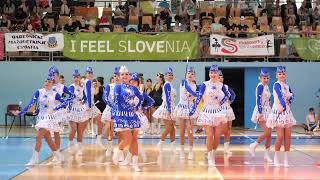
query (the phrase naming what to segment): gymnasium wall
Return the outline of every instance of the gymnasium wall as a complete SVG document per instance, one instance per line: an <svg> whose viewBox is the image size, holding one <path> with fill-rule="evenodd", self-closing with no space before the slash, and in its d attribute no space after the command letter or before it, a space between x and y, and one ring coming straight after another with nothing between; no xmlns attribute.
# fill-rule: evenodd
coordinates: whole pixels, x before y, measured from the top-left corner
<svg viewBox="0 0 320 180"><path fill-rule="evenodd" d="M79 68L83 73L86 66L93 66L95 76L101 76L105 77L105 81L108 81L112 74L115 66L122 65L126 65L131 72L139 72L143 73L145 79L150 78L154 79L156 73L165 71L169 65L174 69L175 77L174 85L177 90L179 87L179 83L184 76L186 64L186 62L0 62L0 125L4 125L4 116L7 104L14 103L18 104L21 100L24 106L27 104L35 90L43 86L43 82L47 75L49 66L56 65L65 77L67 86L71 83L72 71L75 68ZM255 125L250 121L251 115L255 102L255 87L258 82L258 78L260 67L270 67L270 71L275 71L275 67L280 64L286 66L288 71L288 81L295 94L295 100L293 106L293 111L296 118L300 123L304 122L307 109L312 106L317 108L318 101L315 97L315 92L320 88L320 84L317 78L320 70L320 63L263 63L259 62L245 63L238 63L228 62L226 63L215 63L220 66L225 67L236 67L245 69L245 116L245 127L251 128ZM205 67L210 66L214 62L193 62L189 64L195 67L197 74L197 82L200 83L205 79ZM275 82L275 76L272 72L271 82ZM272 83L269 88L272 89Z"/></svg>

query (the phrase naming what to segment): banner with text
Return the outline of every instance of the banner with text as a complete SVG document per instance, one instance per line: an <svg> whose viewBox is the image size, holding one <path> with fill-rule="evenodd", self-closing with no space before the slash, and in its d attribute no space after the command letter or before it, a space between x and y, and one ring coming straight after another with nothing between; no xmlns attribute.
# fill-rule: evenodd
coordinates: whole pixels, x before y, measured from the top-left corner
<svg viewBox="0 0 320 180"><path fill-rule="evenodd" d="M198 37L196 33L169 33L152 35L148 34L124 33L80 33L72 35L70 34L65 34L64 56L76 60L182 60L188 57L191 59L196 59L198 50Z"/></svg>
<svg viewBox="0 0 320 180"><path fill-rule="evenodd" d="M311 38L296 38L298 39L293 39L293 45L297 52L300 57L305 60L320 60L320 41L319 39Z"/></svg>
<svg viewBox="0 0 320 180"><path fill-rule="evenodd" d="M52 52L53 51L61 51L63 50L64 42L64 38L62 33L50 34L46 35L35 33L6 33L5 36L5 42L6 50L7 52L26 51L48 51Z"/></svg>
<svg viewBox="0 0 320 180"><path fill-rule="evenodd" d="M0 32L0 60L3 60L4 58L4 34Z"/></svg>
<svg viewBox="0 0 320 180"><path fill-rule="evenodd" d="M253 38L244 38L242 39L232 38L215 34L211 34L210 39L210 53L211 55L232 56L273 56L274 54L274 36L272 35L261 36Z"/></svg>

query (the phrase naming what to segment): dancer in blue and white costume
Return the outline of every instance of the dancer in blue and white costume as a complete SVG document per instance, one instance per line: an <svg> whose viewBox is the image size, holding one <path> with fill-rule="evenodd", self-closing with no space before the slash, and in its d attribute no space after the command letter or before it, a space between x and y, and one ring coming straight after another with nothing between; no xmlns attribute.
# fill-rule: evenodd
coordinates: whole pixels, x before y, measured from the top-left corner
<svg viewBox="0 0 320 180"><path fill-rule="evenodd" d="M174 77L172 68L169 67L166 72L165 75L165 79L166 81L163 87L162 96L163 101L161 105L153 114L153 117L157 119L163 119L165 124L165 129L162 134L161 137L160 141L158 144L159 151L162 152L165 139L168 134L170 134L171 147L171 151L175 154L176 147L175 142L175 126L174 111L175 107L176 91L173 87L172 84Z"/></svg>
<svg viewBox="0 0 320 180"><path fill-rule="evenodd" d="M286 84L286 80L287 76L286 69L284 66L277 66L277 79L278 81L274 83L273 87L273 91L274 101L271 112L268 118L266 123L267 127L272 128L276 128L277 134L275 145L274 165L277 167L280 166L279 159L279 153L283 139L284 139L284 150L285 148L284 157L284 167L289 167L288 154L290 150L291 142L291 127L296 124L296 121L291 110L291 105L293 101L294 95L290 87Z"/></svg>
<svg viewBox="0 0 320 180"><path fill-rule="evenodd" d="M271 95L268 84L269 82L269 78L270 78L268 70L262 67L259 78L260 82L258 84L256 88L256 103L252 116L251 120L256 124L259 124L260 128L263 129L264 133L260 135L256 141L250 144L249 149L250 152L252 156L255 156L255 151L258 145L264 140L266 140L265 143L265 147L264 160L270 163L272 162L272 160L269 155L272 137L271 136L271 128L267 127L266 124L268 117L271 112L270 99Z"/></svg>
<svg viewBox="0 0 320 180"><path fill-rule="evenodd" d="M112 108L114 109L114 127L121 137L121 139L118 148L115 148L113 156L113 160L114 164L118 164L119 158L119 154L123 153L123 150L127 147L129 147L129 152L134 156L132 157L133 163L133 167L135 171L141 171L138 165L138 137L139 129L141 125L137 115L136 116L136 112L142 103L143 98L141 94L137 88L129 84L129 79L130 77L128 69L124 66L121 66L120 71L119 69L120 74L120 78L121 84L116 84L114 91L114 104ZM138 104L135 104L135 97L138 97L139 101Z"/></svg>
<svg viewBox="0 0 320 180"><path fill-rule="evenodd" d="M99 109L95 106L94 101L94 92L95 90L92 84L93 76L93 71L92 67L87 67L86 70L86 78L84 82L84 89L85 95L87 98L86 104L89 109L88 111L87 118L93 120L94 123L97 124L98 128L96 143L96 145L103 147L102 146L102 134L103 124L101 121L101 113Z"/></svg>
<svg viewBox="0 0 320 180"><path fill-rule="evenodd" d="M146 104L141 104L137 112L136 110L136 115L137 115L139 120L140 120L141 125L140 130L144 131L143 132L147 131L150 127L150 124L147 117L143 112L145 111L152 106L155 102L145 91L144 93L144 89L139 89L139 90L143 97L143 102L146 102ZM131 76L130 80L130 84L135 87L140 88L140 77L138 73L132 73ZM147 161L147 157L145 152L141 144L138 144L138 153L142 158L144 163L145 162ZM128 163L129 163L131 153L128 153L125 162ZM139 100L136 96L135 100L135 104L138 105L139 101ZM128 156L129 154L129 158Z"/></svg>
<svg viewBox="0 0 320 180"><path fill-rule="evenodd" d="M219 80L219 70L217 65L211 65L209 74L210 80L202 83L200 87L198 95L194 105L191 110L190 115L194 114L200 101L203 97L204 102L203 103L203 107L200 112L198 120L198 125L205 126L207 138L206 137L208 156L208 166L215 166L215 152L219 144L220 140L220 136L222 135L223 131L227 126L228 119L227 119L225 111L222 109L222 105L228 100L229 95L225 87Z"/></svg>
<svg viewBox="0 0 320 180"><path fill-rule="evenodd" d="M235 115L231 105L234 101L236 96L232 88L229 86L225 84L224 85L228 93L229 94L228 99L222 106L222 109L225 111L227 119L228 119L228 123L226 131L224 133L224 153L227 155L231 155L232 153L229 148L230 144L230 140L232 125L232 121L235 120ZM219 79L221 83L224 83L224 79L223 74L221 70L219 70Z"/></svg>
<svg viewBox="0 0 320 180"><path fill-rule="evenodd" d="M114 129L112 113L112 108L114 101L114 89L115 85L119 83L119 73L120 67L116 67L114 70L114 74L112 78L113 83L112 81L111 83L106 85L105 88L104 92L103 99L106 104L106 107L102 114L102 119L101 117L102 122L106 124L105 126L106 128L107 146L106 155L107 157L111 156L113 148L112 149L113 133Z"/></svg>
<svg viewBox="0 0 320 180"><path fill-rule="evenodd" d="M69 113L69 122L70 126L69 139L68 146L70 151L72 152L72 142L74 138L76 133L77 133L77 143L75 148L77 156L78 155L82 155L83 153L82 148L82 144L83 136L86 126L87 126L88 114L87 110L88 110L87 106L85 104L87 100L84 94L84 89L82 85L81 84L81 77L80 73L78 69L75 69L72 75L73 75L73 84L70 85L69 90L71 93L75 95L75 97L72 101L71 105L69 108L70 112Z"/></svg>
<svg viewBox="0 0 320 180"><path fill-rule="evenodd" d="M189 116L189 114L192 108L195 98L197 95L196 91L197 87L195 81L195 72L193 67L187 67L186 74L186 79L182 80L181 84L180 85L180 100L174 111L174 116L179 119L180 137L180 159L184 159L185 157L184 147L185 131L187 125L188 139L189 147L188 160L192 160L194 155L193 152L193 131L194 121L197 117L199 113L195 113L193 116Z"/></svg>
<svg viewBox="0 0 320 180"><path fill-rule="evenodd" d="M67 101L71 101L74 97L74 96L65 85L60 83L60 74L58 68L54 66L51 66L49 70L49 74L51 74L54 78L53 92L54 91L56 91L62 98L64 93L65 94L69 96L67 100ZM68 116L65 114L68 114L66 109L62 109L57 112L57 115L61 117L58 118L61 119L60 127L60 131L58 132L54 132L54 137L57 148L60 149L61 140L60 135L63 131L65 123L68 121ZM54 158L53 160L55 160Z"/></svg>
<svg viewBox="0 0 320 180"><path fill-rule="evenodd" d="M39 89L34 93L33 97L30 102L19 114L20 116L24 114L35 104L37 105L36 109L37 117L37 122L35 126L37 133L36 139L35 150L31 159L26 165L31 166L39 163L39 154L41 147L42 136L44 137L48 145L53 152L55 159L54 163L61 164L64 160L63 155L60 153L58 148L51 138L50 131L56 132L60 132L60 127L59 123L61 123L60 115L57 114L57 111L62 108L65 108L67 104L56 91L53 91L53 84L54 78L49 74L44 84L44 88Z"/></svg>

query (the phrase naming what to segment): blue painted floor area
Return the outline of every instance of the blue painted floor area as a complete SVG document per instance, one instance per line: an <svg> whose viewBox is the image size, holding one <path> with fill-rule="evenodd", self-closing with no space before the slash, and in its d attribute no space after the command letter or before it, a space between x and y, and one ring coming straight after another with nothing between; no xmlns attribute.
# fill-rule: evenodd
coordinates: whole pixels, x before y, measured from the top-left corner
<svg viewBox="0 0 320 180"><path fill-rule="evenodd" d="M25 165L31 157L34 150L35 138L16 137L12 137L8 139L0 139L0 180L5 179L9 179L21 173L27 169ZM292 145L313 145L320 144L320 137L307 137L297 136L292 138ZM252 136L248 137L242 136L231 136L231 144L243 145L252 143L258 136ZM50 157L52 153L45 141L43 139L42 148L40 154L40 162L44 161ZM159 137L146 137L144 138L140 138L139 141L141 143L150 145L151 144L157 144L159 141ZM194 143L196 145L205 145L205 136L202 137L196 137ZM68 140L65 136L62 140L61 149L66 149ZM93 144L96 140L92 138L87 138L84 140L84 144ZM177 138L176 143L178 146L179 142L179 138ZM165 143L169 144L170 140L168 138ZM118 140L114 138L114 144L116 144ZM223 142L223 136L221 139L221 145ZM275 140L275 137L273 137L273 144ZM105 138L102 143L106 143ZM187 145L187 137L185 140Z"/></svg>
<svg viewBox="0 0 320 180"><path fill-rule="evenodd" d="M0 139L0 179L9 179L17 175L26 170L26 166L25 165L30 159L32 155L34 150L35 138L11 138L7 139ZM52 151L49 148L44 140L43 140L42 144L42 148L40 152L39 157L40 162L44 161L52 155ZM62 148L66 148L68 144L64 140L61 145Z"/></svg>

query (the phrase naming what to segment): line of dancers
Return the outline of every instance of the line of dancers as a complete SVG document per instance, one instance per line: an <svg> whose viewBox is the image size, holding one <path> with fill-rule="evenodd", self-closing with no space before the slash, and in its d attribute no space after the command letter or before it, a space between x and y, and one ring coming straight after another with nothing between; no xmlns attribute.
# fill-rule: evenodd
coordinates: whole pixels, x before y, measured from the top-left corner
<svg viewBox="0 0 320 180"><path fill-rule="evenodd" d="M115 165L123 166L132 165L134 171L139 172L139 154L143 162L147 161L146 153L138 141L139 130L147 131L151 126L144 112L156 102L144 91L144 86L140 84L140 73L129 73L127 66L115 67L112 83L106 85L103 94L103 101L107 104L103 112L97 108L93 98L94 92L92 83L93 77L93 70L90 66L86 68L86 78L82 84L80 69L75 69L73 73L73 82L68 88L58 82L59 70L54 66L50 68L43 88L36 90L30 102L18 115L24 115L32 105L36 104L37 122L35 127L37 131L35 150L32 157L27 165L31 166L39 163L39 154L41 147L41 141L43 136L53 153L53 163L60 164L65 160L60 151L60 134L65 122L69 123L70 130L69 135L69 151L79 156L83 155L82 141L84 132L92 118L98 126L97 145L102 146L102 134L103 124L105 124L107 141L106 156L112 156L112 160ZM179 121L180 133L180 159L185 159L184 137L187 130L188 142L188 160L193 160L194 156L193 149L193 132L194 122L205 129L206 134L207 156L208 166L215 166L215 155L220 142L220 137L224 134L224 153L228 155L232 154L229 147L232 122L236 118L231 106L235 99L235 94L231 87L225 84L222 72L217 65L211 65L209 72L209 80L197 85L195 81L196 73L193 67L187 67L185 77L180 84L179 103L175 105L177 93L172 84L174 77L173 69L169 67L164 74L165 82L162 88L162 103L152 115L154 118L163 120L165 127L161 135L158 145L159 152L163 153L163 145L168 134L170 138L170 147L172 154L176 154L175 129L176 121ZM284 166L289 167L288 157L291 141L291 128L296 122L290 108L294 96L290 88L286 83L286 68L278 65L276 75L278 81L273 86L274 103L271 109L270 102L271 95L268 85L270 76L267 70L262 68L259 78L260 82L256 89L256 105L252 117L253 122L260 125L264 132L257 140L248 147L250 152L254 157L256 148L262 141L266 139L264 160L272 162L269 153L270 149L272 128L276 128L277 136L275 145L274 166L280 166L279 153L283 138L285 147ZM118 135L118 146L113 149L114 130ZM63 93L67 94L68 98L62 98ZM77 143L73 145L75 134ZM50 135L53 131L54 139Z"/></svg>

